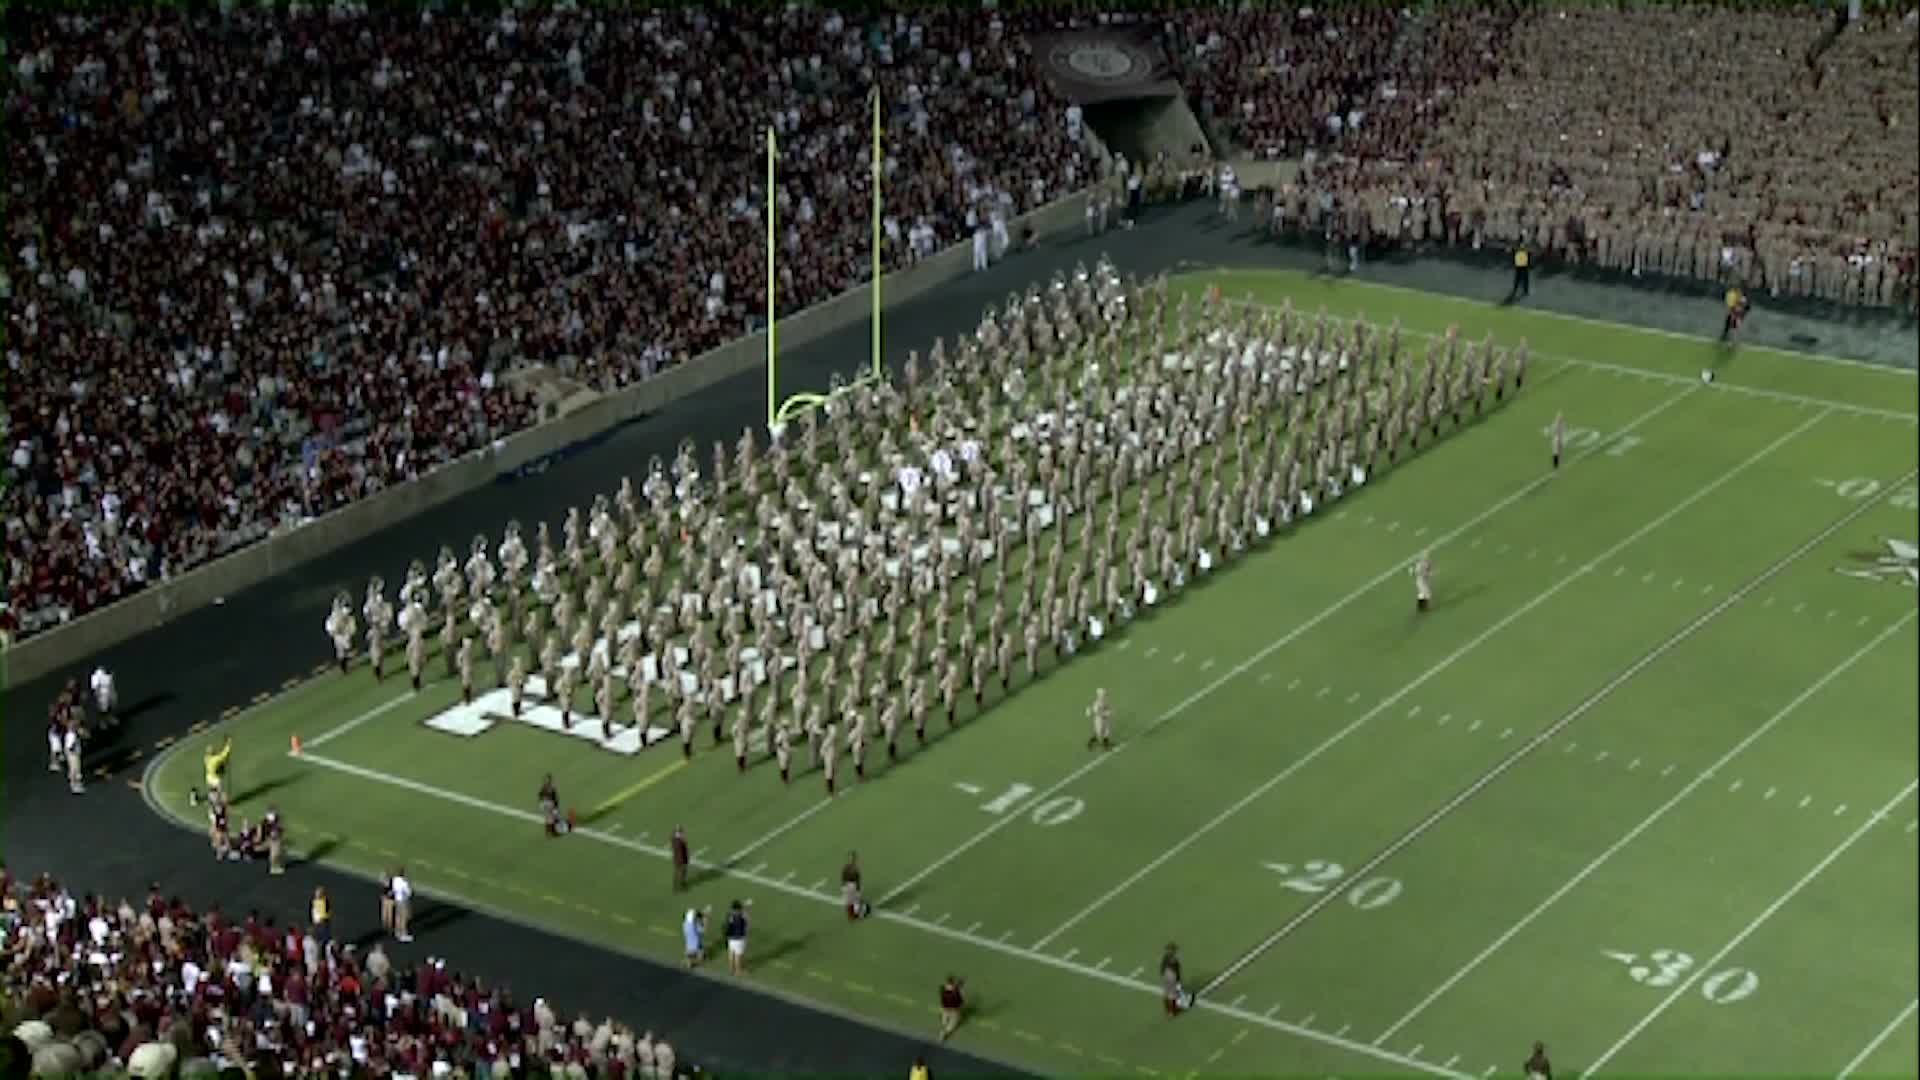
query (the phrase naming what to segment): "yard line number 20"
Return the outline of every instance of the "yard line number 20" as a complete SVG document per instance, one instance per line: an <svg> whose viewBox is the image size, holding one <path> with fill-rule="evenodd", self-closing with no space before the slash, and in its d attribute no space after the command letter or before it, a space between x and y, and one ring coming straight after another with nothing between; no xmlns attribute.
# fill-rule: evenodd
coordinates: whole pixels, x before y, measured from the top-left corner
<svg viewBox="0 0 1920 1080"><path fill-rule="evenodd" d="M1672 986L1682 981L1695 966L1695 960L1690 954L1673 949L1659 948L1643 954L1602 949L1602 955L1623 965L1629 978L1644 986L1659 988ZM1746 999L1758 992L1760 977L1752 970L1735 967L1708 974L1699 984L1700 995L1714 1005L1730 1005Z"/></svg>
<svg viewBox="0 0 1920 1080"><path fill-rule="evenodd" d="M1346 870L1340 863L1324 860L1310 860L1299 865L1281 862L1265 863L1266 868L1280 875L1280 887L1291 891L1313 895L1329 892L1345 878ZM1350 884L1342 891L1349 904L1360 910L1375 910L1393 902L1403 893L1403 883L1393 877L1377 876Z"/></svg>
<svg viewBox="0 0 1920 1080"><path fill-rule="evenodd" d="M1610 439L1606 433L1594 429L1582 427L1567 427L1564 431L1564 445L1567 450L1578 451L1590 449ZM1643 443L1642 437L1629 433L1624 433L1613 438L1605 451L1606 456L1622 457ZM1551 440L1553 433L1552 425L1542 427L1542 434Z"/></svg>

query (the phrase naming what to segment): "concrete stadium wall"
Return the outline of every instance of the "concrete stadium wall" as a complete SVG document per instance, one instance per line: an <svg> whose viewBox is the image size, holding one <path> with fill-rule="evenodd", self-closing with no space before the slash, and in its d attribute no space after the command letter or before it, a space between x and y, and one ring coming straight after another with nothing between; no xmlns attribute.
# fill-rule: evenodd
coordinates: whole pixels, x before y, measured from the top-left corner
<svg viewBox="0 0 1920 1080"><path fill-rule="evenodd" d="M765 332L737 340L446 465L425 476L384 491L161 582L99 610L11 645L0 653L6 686L18 686L76 665L103 650L384 529L493 481L496 477L546 457L641 416L658 411L710 385L764 364ZM867 317L870 311L870 290L863 284L780 321L779 342L783 349L801 346ZM883 279L883 302L891 309L971 271L970 239ZM1085 192L1076 192L1017 219L1014 229L1030 224L1041 238L1083 228Z"/></svg>

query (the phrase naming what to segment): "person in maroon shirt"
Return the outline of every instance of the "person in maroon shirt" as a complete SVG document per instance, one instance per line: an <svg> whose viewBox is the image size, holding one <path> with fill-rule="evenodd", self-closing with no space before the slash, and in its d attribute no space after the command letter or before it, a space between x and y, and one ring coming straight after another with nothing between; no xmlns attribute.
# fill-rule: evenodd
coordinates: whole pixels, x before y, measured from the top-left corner
<svg viewBox="0 0 1920 1080"><path fill-rule="evenodd" d="M672 886L674 892L684 892L687 887L687 874L690 863L690 851L683 826L676 826L672 834L671 846L672 866Z"/></svg>

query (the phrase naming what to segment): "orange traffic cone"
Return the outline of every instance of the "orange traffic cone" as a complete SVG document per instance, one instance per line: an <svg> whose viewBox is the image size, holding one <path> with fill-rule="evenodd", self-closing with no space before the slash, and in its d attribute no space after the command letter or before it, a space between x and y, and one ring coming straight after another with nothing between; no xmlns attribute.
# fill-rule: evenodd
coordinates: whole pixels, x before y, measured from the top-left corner
<svg viewBox="0 0 1920 1080"><path fill-rule="evenodd" d="M302 744L299 736L296 734L290 737L290 754L293 756L299 756L302 752Z"/></svg>

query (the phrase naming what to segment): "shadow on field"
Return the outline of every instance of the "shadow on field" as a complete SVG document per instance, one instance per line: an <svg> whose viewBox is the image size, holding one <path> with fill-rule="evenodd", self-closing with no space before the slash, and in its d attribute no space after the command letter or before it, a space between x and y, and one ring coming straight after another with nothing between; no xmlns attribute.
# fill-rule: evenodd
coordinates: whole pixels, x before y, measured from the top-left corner
<svg viewBox="0 0 1920 1080"><path fill-rule="evenodd" d="M778 939L764 954L753 958L757 963L770 963L801 953L815 935L810 931L795 937Z"/></svg>
<svg viewBox="0 0 1920 1080"><path fill-rule="evenodd" d="M273 793L302 779L308 774L304 772L273 777L234 793L229 801L232 806L240 806Z"/></svg>
<svg viewBox="0 0 1920 1080"><path fill-rule="evenodd" d="M307 849L301 857L302 862L318 864L329 857L343 845L337 837L326 837L312 847Z"/></svg>

